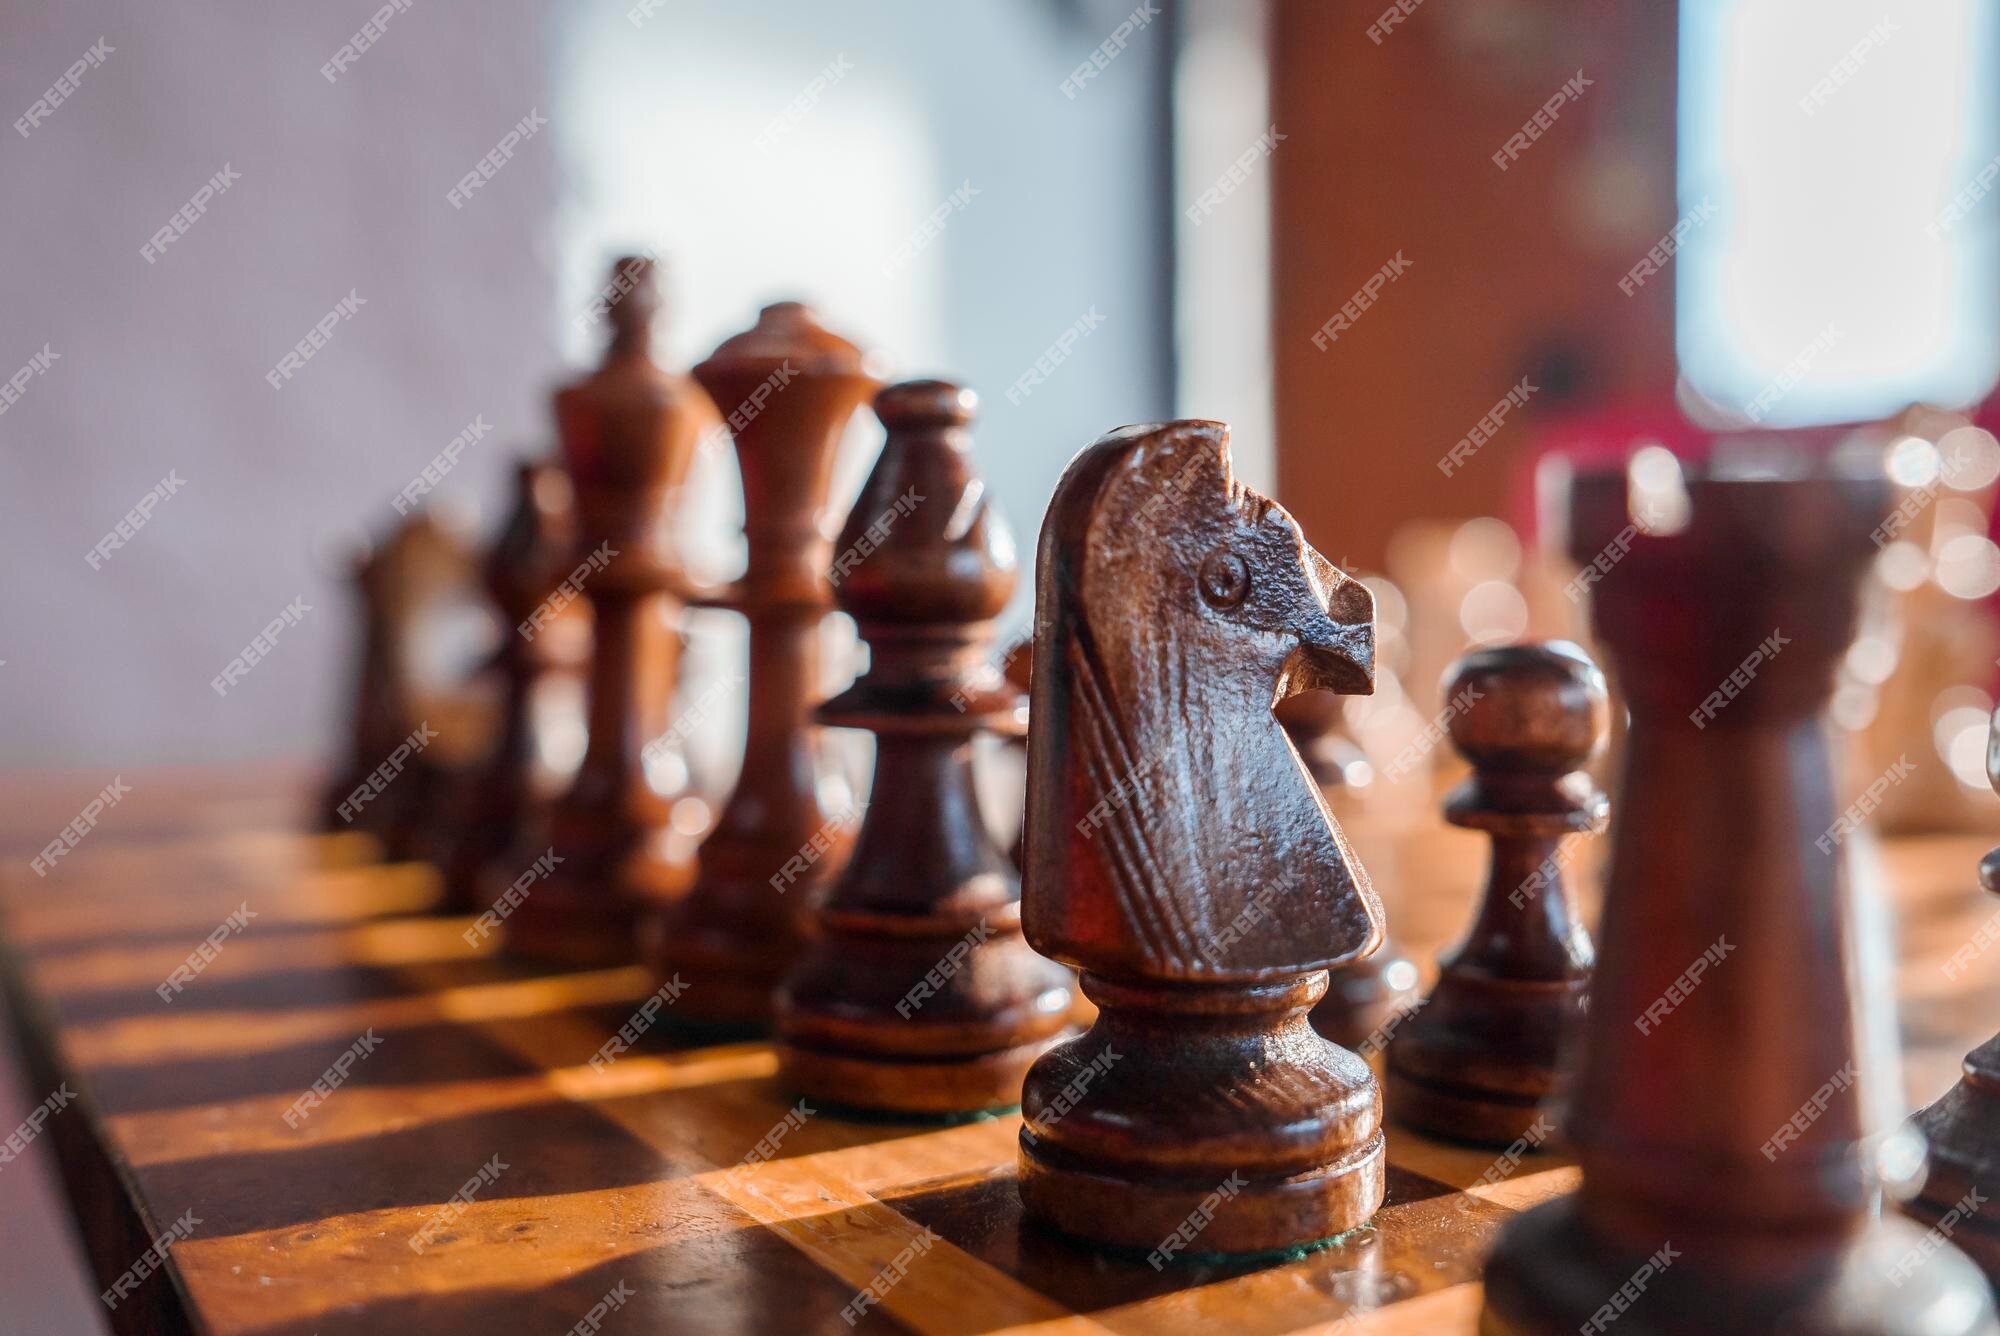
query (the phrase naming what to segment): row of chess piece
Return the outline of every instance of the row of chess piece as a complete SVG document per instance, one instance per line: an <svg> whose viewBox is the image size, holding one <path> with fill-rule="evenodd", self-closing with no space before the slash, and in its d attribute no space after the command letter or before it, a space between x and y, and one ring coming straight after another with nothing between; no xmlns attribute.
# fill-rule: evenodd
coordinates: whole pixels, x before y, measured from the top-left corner
<svg viewBox="0 0 2000 1336"><path fill-rule="evenodd" d="M1372 595L1310 548L1291 515L1234 481L1222 426L1193 421L1118 430L1083 450L1065 472L1040 526L1030 700L992 668L993 623L1014 588L1012 545L972 466L972 394L940 380L881 387L860 352L792 303L772 307L682 379L650 359L651 275L629 261L604 365L554 398L573 511L560 526L530 505L495 557L552 541L560 556L494 585L511 623L533 627L570 582L593 616L586 753L572 783L544 808L525 779L529 689L559 656L522 633L501 656L511 687L493 757L450 816L450 906L495 918L509 954L578 965L641 959L674 991L673 1023L717 1035L776 1030L782 1084L820 1106L939 1117L1021 1105L1020 1191L1030 1218L1073 1237L1157 1255L1192 1232L1194 1256L1304 1247L1367 1224L1386 1199L1384 1089L1347 1042L1382 1048L1390 1113L1409 1128L1521 1156L1559 1109L1583 1190L1511 1219L1487 1264L1488 1331L1583 1330L1648 1265L1644 1308L1620 1309L1628 1331L1994 1331L1988 1286L1950 1243L1874 1211L1857 1049L1859 988L1822 715L1889 490L1882 476L1690 477L1688 523L1676 534L1633 536L1623 474L1578 476L1569 495L1571 556L1601 565L1593 616L1631 712L1598 956L1578 921L1564 874L1573 835L1602 828L1608 805L1582 770L1607 727L1604 681L1582 652L1561 644L1489 648L1462 658L1445 686L1446 730L1474 772L1447 800L1447 819L1492 837L1492 870L1473 924L1418 1010L1395 1010L1378 898L1273 706L1308 692L1366 693L1375 675ZM749 623L748 730L741 779L704 840L678 827L646 752L669 728L680 604L735 608ZM1993 1267L2000 1226L1962 1202L2000 1184L1999 1057L1973 1055L1962 1087L1921 1116L1936 1163L1911 1210ZM688 587L665 509L714 410L728 421L743 480L748 563L721 593ZM433 780L370 782L409 725L358 719L355 753L328 806L370 793L356 823L392 833L437 817ZM973 789L972 740L1027 731L1024 840L1012 860L990 836ZM886 440L838 539L820 532L836 443L870 397ZM872 731L877 761L866 815L825 804L819 727ZM819 623L836 606L853 617L871 660L852 687L815 702ZM1719 714L1695 718L1775 624L1788 639Z"/></svg>

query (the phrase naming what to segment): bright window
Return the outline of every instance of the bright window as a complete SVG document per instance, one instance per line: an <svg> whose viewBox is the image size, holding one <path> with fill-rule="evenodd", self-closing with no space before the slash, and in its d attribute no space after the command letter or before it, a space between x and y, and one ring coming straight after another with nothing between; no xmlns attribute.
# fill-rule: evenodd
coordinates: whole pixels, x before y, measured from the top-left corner
<svg viewBox="0 0 2000 1336"><path fill-rule="evenodd" d="M1883 416L1918 400L1958 408L1985 397L2000 368L2000 87L1996 83L1996 7L1987 0L1931 0L1912 6L1873 0L1692 0L1681 8L1679 197L1682 217L1695 219L1677 259L1679 362L1691 389L1727 414L1777 425L1821 424Z"/></svg>

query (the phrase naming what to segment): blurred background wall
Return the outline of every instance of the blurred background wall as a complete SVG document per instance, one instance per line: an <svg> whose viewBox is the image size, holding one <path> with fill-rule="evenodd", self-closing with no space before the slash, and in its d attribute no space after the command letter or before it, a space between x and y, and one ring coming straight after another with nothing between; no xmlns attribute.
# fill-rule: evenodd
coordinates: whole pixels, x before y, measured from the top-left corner
<svg viewBox="0 0 2000 1336"><path fill-rule="evenodd" d="M292 8L219 3L36 5L7 0L0 77L9 119L24 113L102 37L105 49L48 116L0 141L10 204L0 381L48 346L56 358L0 416L0 487L17 500L0 551L13 575L0 590L0 765L134 767L155 762L323 754L341 711L355 632L341 574L354 546L397 522L391 499L475 419L490 428L425 502L480 535L496 523L512 456L550 445L546 392L596 352L578 319L617 251L655 248L668 268L670 358L685 366L780 296L816 302L831 326L883 351L899 374L952 374L983 391L982 462L1025 550L1062 463L1103 429L1172 411L1166 110L1169 22L1146 22L1117 61L1071 96L1061 84L1132 8L1062 0L999 6L895 0L836 9L806 0L574 3L407 3L331 82L322 72L382 0ZM705 460L692 520L714 561L728 562L741 512L727 455ZM209 680L301 595L311 611L224 697ZM546 120L460 208L446 193L531 112ZM363 302L280 389L264 375L350 293ZM92 568L85 554L170 474L179 479L134 538ZM225 166L236 176L150 263L140 249ZM1069 327L1093 323L1058 372L1012 402L1006 392ZM858 486L872 436L857 422L844 484Z"/></svg>

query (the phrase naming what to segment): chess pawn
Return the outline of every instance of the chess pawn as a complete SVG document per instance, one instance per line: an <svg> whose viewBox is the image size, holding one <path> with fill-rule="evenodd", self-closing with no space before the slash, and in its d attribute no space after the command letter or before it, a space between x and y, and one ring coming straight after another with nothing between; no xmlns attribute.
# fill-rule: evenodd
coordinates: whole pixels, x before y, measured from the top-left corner
<svg viewBox="0 0 2000 1336"><path fill-rule="evenodd" d="M1027 1065L1066 1033L1072 996L1069 972L1032 952L1021 935L1018 878L986 830L973 784L972 739L979 732L1019 733L1025 706L1010 683L981 689L979 671L1015 582L1013 539L971 466L969 425L977 402L972 392L941 381L916 381L885 388L874 402L888 440L838 539L839 551L873 549L837 586L836 597L872 650L868 669L852 687L818 709L822 724L871 730L877 738L873 796L845 870L815 910L815 936L776 999L780 1081L809 1099L901 1114L960 1114L1017 1104Z"/></svg>
<svg viewBox="0 0 2000 1336"><path fill-rule="evenodd" d="M650 330L660 305L651 262L629 257L613 269L626 295L608 311L611 338L599 370L555 393L553 403L565 465L572 480L576 518L574 545L553 593L509 631L526 640L548 633L574 597L587 598L592 614L593 649L587 683L588 743L576 776L551 810L547 841L561 861L505 919L506 947L513 954L574 963L613 963L636 954L636 923L642 909L685 887L691 868L691 840L670 822L677 794L645 753L665 733L681 647L678 621L682 568L670 536L669 509L713 412L693 383L654 364ZM525 869L541 849L523 846Z"/></svg>
<svg viewBox="0 0 2000 1336"><path fill-rule="evenodd" d="M1997 1330L1987 1283L1955 1248L1894 1215L1874 1217L1878 1191L1863 1162L1864 1084L1899 1076L1858 1067L1856 1006L1889 1004L1852 987L1862 956L1851 936L1851 885L1838 839L1825 714L1835 668L1853 638L1856 594L1889 502L1886 477L1803 464L1787 471L1640 481L1620 472L1576 476L1568 500L1570 556L1593 574L1593 623L1631 713L1588 1011L1562 1129L1583 1170L1579 1191L1516 1215L1503 1226L1487 1263L1481 1331L1493 1335L1614 1330L1621 1336L1664 1332L1934 1335ZM1652 493L1676 504L1648 508Z"/></svg>
<svg viewBox="0 0 2000 1336"><path fill-rule="evenodd" d="M1474 650L1452 666L1445 683L1450 738L1475 770L1445 800L1447 822L1486 833L1493 843L1490 870L1477 917L1463 942L1440 962L1440 977L1421 1008L1399 1024L1386 1049L1385 1092L1392 1119L1435 1137L1476 1144L1509 1146L1553 1112L1560 1045L1581 1017L1592 958L1590 940L1577 918L1564 873L1566 836L1603 829L1608 801L1581 768L1603 742L1609 711L1604 677L1577 646L1557 641Z"/></svg>
<svg viewBox="0 0 2000 1336"><path fill-rule="evenodd" d="M1311 688L1363 694L1373 686L1373 596L1308 547L1294 518L1232 478L1222 423L1190 421L1120 429L1083 450L1065 471L1043 523L1038 557L1023 913L1030 945L1080 969L1082 990L1100 1009L1092 1029L1036 1060L1024 1084L1019 1191L1031 1220L1096 1243L1177 1255L1184 1224L1204 1222L1191 1252L1250 1253L1305 1244L1364 1224L1382 1202L1385 1176L1379 1090L1366 1062L1315 1033L1306 1014L1327 988L1327 970L1375 950L1381 939L1380 903L1273 713L1273 702Z"/></svg>
<svg viewBox="0 0 2000 1336"><path fill-rule="evenodd" d="M554 590L572 549L575 520L570 482L558 464L523 460L515 470L515 504L488 554L482 573L486 588L503 619L504 632L493 665L502 681L503 699L496 743L465 789L465 806L457 815L443 866L446 910L454 913L486 908L481 896L490 878L503 870L511 877L520 871L500 861L519 845L520 827L539 824L553 795L539 736L538 697L544 683L581 665L588 631L583 605L575 604L544 633L529 639L514 632Z"/></svg>
<svg viewBox="0 0 2000 1336"><path fill-rule="evenodd" d="M1367 956L1331 969L1327 993L1311 1012L1312 1025L1339 1046L1359 1050L1372 1043L1378 1048L1391 1018L1413 1006L1418 996L1418 972L1414 963L1386 935L1381 946ZM1303 692L1283 702L1277 713L1312 778L1337 813L1371 776L1365 753L1341 730L1341 698L1325 691Z"/></svg>
<svg viewBox="0 0 2000 1336"><path fill-rule="evenodd" d="M1917 1112L1912 1121L1929 1146L1929 1171L1919 1195L1904 1205L1905 1211L1925 1225L1936 1228L1949 1216L1951 1240L1971 1257L1995 1284L2000 1286L2000 1034L1965 1055L1962 1078L1943 1097ZM1996 712L1989 738L1986 766L1990 784L2000 791L2000 712ZM1986 890L2000 895L2000 848L1989 852L1979 865L1980 882Z"/></svg>
<svg viewBox="0 0 2000 1336"><path fill-rule="evenodd" d="M753 329L729 338L693 372L729 422L742 479L748 564L737 584L700 604L740 611L749 625L747 737L739 780L699 853L699 873L690 892L647 923L644 956L661 978L684 977L690 989L673 1011L676 1024L722 1033L758 1031L769 1025L773 989L803 947L810 904L839 872L853 839L857 814L823 752L811 714L819 692L821 623L832 605L832 586L861 559L860 551L844 548L835 562L825 520L836 450L852 414L880 387L860 349L822 328L808 307L789 302L764 307Z"/></svg>

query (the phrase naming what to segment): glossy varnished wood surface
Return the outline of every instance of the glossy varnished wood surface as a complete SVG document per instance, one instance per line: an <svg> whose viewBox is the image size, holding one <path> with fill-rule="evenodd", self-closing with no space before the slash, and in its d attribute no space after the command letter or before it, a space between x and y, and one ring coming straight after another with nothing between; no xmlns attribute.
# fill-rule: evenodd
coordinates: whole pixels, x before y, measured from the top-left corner
<svg viewBox="0 0 2000 1336"><path fill-rule="evenodd" d="M1494 1152L1446 1147L1390 1125L1388 1200L1372 1226L1301 1259L1153 1270L1143 1259L1110 1258L1024 1226L1015 1188L1017 1115L947 1126L810 1116L750 1172L730 1172L793 1108L765 1044L674 1049L661 1026L602 1072L589 1061L655 985L640 968L556 971L503 961L462 935L470 920L414 916L438 887L428 868L366 866L358 840L286 833L311 789L269 772L234 776L128 773L134 792L45 880L25 861L106 779L0 783L10 844L3 871L7 972L35 1079L77 1092L30 1154L59 1152L104 1286L137 1257L146 1238L190 1209L202 1222L128 1302L136 1330L299 1336L406 1330L432 1334L568 1330L621 1281L631 1293L604 1332L849 1331L840 1310L928 1229L937 1237L859 1325L863 1332L1332 1332L1357 1335L1470 1331L1479 1309L1478 1265L1497 1228L1517 1211L1574 1187L1576 1172L1562 1155L1529 1155L1512 1174L1490 1175ZM1928 1101L1952 1084L1962 1053L1991 1029L1981 1001L2000 977L2000 951L1981 953L1951 980L1942 967L1995 913L1974 875L1990 836L1896 842L1879 860L1898 897L1907 1100ZM1481 876L1484 840L1429 820L1395 832L1352 821L1356 850L1378 879L1395 879L1396 931L1425 969L1464 921ZM153 990L227 915L245 903L257 915L170 1005ZM382 1042L297 1130L282 1116L299 1094L370 1027ZM453 1220L444 1204L496 1154L507 1167ZM408 1240L428 1227L436 1240L419 1255ZM1586 902L1595 879L1576 866Z"/></svg>

